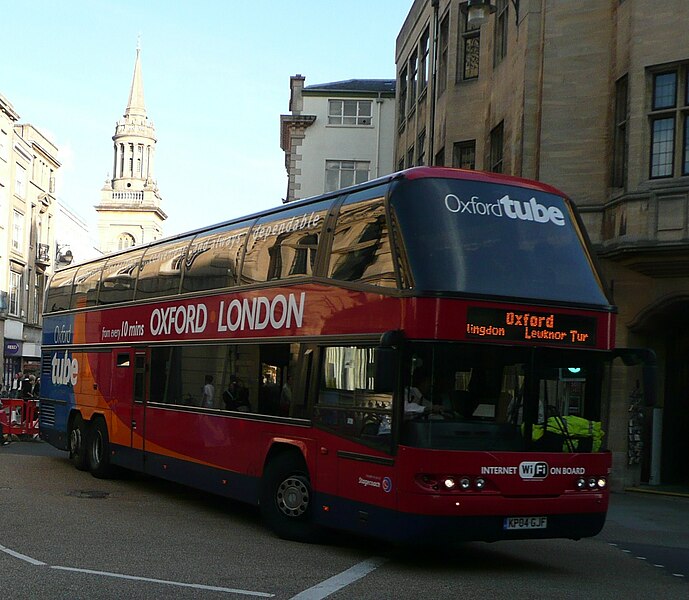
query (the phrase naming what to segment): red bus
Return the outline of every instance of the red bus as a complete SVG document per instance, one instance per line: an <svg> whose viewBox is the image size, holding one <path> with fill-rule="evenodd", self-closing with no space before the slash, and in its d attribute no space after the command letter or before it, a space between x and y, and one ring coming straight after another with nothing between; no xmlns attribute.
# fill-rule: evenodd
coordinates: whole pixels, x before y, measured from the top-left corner
<svg viewBox="0 0 689 600"><path fill-rule="evenodd" d="M42 350L40 436L68 454L76 467L103 478L120 466L257 505L269 526L281 537L309 541L329 527L396 541L485 540L595 536L606 517L611 453L605 449L605 398L614 346L615 316L574 206L561 192L545 184L494 174L422 166L336 192L125 250L56 272L46 293Z"/></svg>

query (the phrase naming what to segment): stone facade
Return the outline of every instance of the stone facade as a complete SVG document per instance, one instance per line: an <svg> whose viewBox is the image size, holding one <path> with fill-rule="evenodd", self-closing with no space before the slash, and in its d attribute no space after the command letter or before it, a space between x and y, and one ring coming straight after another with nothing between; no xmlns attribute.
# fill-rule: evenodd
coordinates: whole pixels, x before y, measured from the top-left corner
<svg viewBox="0 0 689 600"><path fill-rule="evenodd" d="M639 368L630 373L615 367L611 378L608 443L614 454L614 485L619 486L642 482L689 483L689 286L689 36L689 2L679 0L651 4L641 0L491 0L496 9L487 22L474 30L466 24L466 2L415 0L396 41L398 99L395 162L401 168L422 162L487 170L544 181L566 192L577 203L617 308L617 346L652 348L658 355L657 388L646 390L641 462L629 465L629 410L637 383L649 380ZM651 413L664 422L656 421L657 435L651 438ZM430 55L426 64L422 59L428 46Z"/></svg>
<svg viewBox="0 0 689 600"><path fill-rule="evenodd" d="M8 99L0 94L0 343L4 354L0 385L9 386L15 373L21 371L39 373L43 294L46 282L54 266L55 215L56 207L55 184L57 172L60 167L57 147L33 125L19 123L19 115Z"/></svg>

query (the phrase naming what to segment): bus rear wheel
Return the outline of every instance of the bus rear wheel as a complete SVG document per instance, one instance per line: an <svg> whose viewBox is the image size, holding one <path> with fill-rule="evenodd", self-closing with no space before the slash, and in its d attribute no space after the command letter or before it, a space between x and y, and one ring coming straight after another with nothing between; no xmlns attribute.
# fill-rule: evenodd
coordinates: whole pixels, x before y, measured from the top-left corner
<svg viewBox="0 0 689 600"><path fill-rule="evenodd" d="M281 538L296 541L311 543L320 539L320 530L313 522L313 497L308 472L302 457L291 453L279 455L269 461L264 472L260 502L261 514L268 527Z"/></svg>
<svg viewBox="0 0 689 600"><path fill-rule="evenodd" d="M79 413L73 419L70 429L69 438L69 457L74 466L79 470L86 471L89 467L86 446L87 437L86 433L87 429L86 424Z"/></svg>
<svg viewBox="0 0 689 600"><path fill-rule="evenodd" d="M92 422L89 432L87 449L88 457L89 469L92 475L97 478L106 478L111 475L110 452L110 447L107 427L102 418L95 418Z"/></svg>

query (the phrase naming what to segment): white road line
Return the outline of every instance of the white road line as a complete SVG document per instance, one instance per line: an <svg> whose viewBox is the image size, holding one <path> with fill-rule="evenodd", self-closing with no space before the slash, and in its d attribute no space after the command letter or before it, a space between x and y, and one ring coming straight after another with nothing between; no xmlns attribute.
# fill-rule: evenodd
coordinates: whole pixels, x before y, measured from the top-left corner
<svg viewBox="0 0 689 600"><path fill-rule="evenodd" d="M49 568L60 570L110 577L128 580L140 581L181 587L245 595L263 597L274 597L274 594L268 593L237 589L206 585L202 584L192 584L159 579L135 576L121 574L108 572L59 566L52 566Z"/></svg>
<svg viewBox="0 0 689 600"><path fill-rule="evenodd" d="M674 573L672 574L674 577L678 577L681 578L685 577L685 575L680 573Z"/></svg>
<svg viewBox="0 0 689 600"><path fill-rule="evenodd" d="M104 576L128 580L140 581L150 583L154 583L189 588L259 597L272 598L276 594L269 593L199 584L194 584L143 577L126 575L108 572L59 566L50 566L49 568L58 570ZM29 563L35 566L47 566L47 563L32 558L0 545L0 551L5 553L13 557Z"/></svg>
<svg viewBox="0 0 689 600"><path fill-rule="evenodd" d="M292 597L290 600L321 600L352 583L364 577L387 561L382 558L375 557L359 563L337 575L334 576Z"/></svg>
<svg viewBox="0 0 689 600"><path fill-rule="evenodd" d="M16 558L24 561L36 566L44 566L47 564L43 562L22 554L0 545L0 551L5 553Z"/></svg>

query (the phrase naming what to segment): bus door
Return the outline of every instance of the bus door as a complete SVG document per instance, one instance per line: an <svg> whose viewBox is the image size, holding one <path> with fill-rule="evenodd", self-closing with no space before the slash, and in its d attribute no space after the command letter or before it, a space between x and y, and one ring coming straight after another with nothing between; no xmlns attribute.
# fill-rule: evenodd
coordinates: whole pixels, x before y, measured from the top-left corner
<svg viewBox="0 0 689 600"><path fill-rule="evenodd" d="M133 351L133 361L131 365L132 381L131 426L131 447L134 452L136 465L135 468L143 470L144 462L145 440L145 419L146 405L148 398L148 366L150 362L150 349L143 349Z"/></svg>

